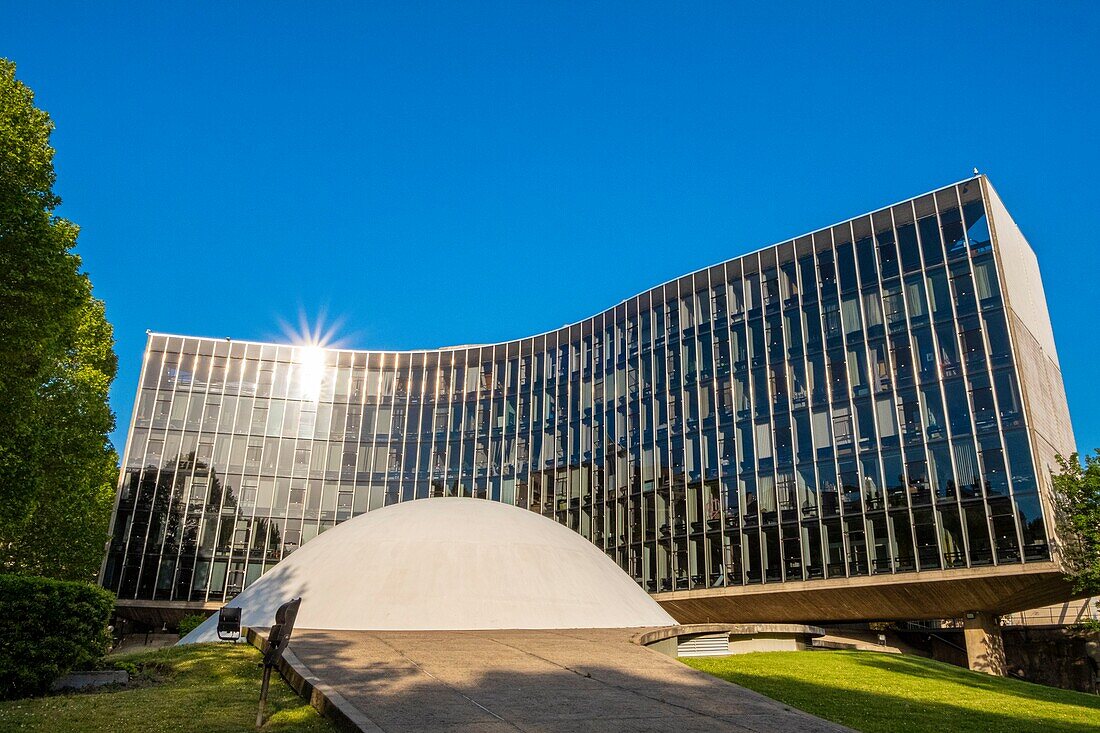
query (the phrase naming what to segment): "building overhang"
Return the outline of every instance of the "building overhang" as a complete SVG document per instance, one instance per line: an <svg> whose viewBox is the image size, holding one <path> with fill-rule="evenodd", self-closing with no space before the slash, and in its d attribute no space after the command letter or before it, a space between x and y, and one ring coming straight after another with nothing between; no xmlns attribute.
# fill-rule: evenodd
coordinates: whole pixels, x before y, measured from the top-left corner
<svg viewBox="0 0 1100 733"><path fill-rule="evenodd" d="M117 617L155 627L166 625L173 627L184 617L190 615L208 615L218 610L224 603L133 599L117 599L114 611Z"/></svg>
<svg viewBox="0 0 1100 733"><path fill-rule="evenodd" d="M667 592L654 594L659 603L681 623L795 623L938 619L962 617L968 612L979 610L1001 615L1065 601L1075 596L1060 567L1053 562L1022 565L929 571L917 573L831 579Z"/></svg>

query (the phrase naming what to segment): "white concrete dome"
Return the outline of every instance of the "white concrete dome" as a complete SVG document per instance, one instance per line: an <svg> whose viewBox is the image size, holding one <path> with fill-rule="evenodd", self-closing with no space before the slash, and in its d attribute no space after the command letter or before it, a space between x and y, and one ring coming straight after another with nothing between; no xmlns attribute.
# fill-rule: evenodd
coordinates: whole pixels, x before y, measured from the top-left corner
<svg viewBox="0 0 1100 733"><path fill-rule="evenodd" d="M461 630L488 629L611 628L673 625L675 621L604 553L580 535L547 517L500 502L468 498L433 498L406 502L365 513L326 531L298 549L226 605L242 608L243 626L270 627L278 605L296 596L303 598L296 624L299 628L342 630ZM180 643L216 640L216 614L185 637Z"/></svg>

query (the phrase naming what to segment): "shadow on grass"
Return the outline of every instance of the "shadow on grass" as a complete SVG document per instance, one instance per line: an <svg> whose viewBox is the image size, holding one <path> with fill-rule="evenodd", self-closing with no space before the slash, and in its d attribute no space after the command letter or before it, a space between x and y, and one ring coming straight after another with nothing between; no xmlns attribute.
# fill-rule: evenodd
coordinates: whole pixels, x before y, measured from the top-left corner
<svg viewBox="0 0 1100 733"><path fill-rule="evenodd" d="M19 730L47 733L158 733L165 730L180 733L226 733L253 730L261 681L260 653L247 644L205 644L118 656L107 661L137 676L137 685L85 693L58 695L0 703L0 731ZM277 677L273 680L267 709L269 718L262 731L274 733L325 733L335 729Z"/></svg>
<svg viewBox="0 0 1100 733"><path fill-rule="evenodd" d="M987 692L1001 694L1010 694L1014 697L1028 698L1039 701L1061 704L1073 704L1065 699L1067 695L1082 694L1019 680L973 672L939 662L916 657L875 655L863 657L853 656L853 660L860 665L898 674L938 678L950 683L962 685ZM1100 707L1100 698L1096 700Z"/></svg>
<svg viewBox="0 0 1100 733"><path fill-rule="evenodd" d="M760 669L758 660L691 660L692 666L815 714L869 733L980 733L1031 733L1038 731L1081 733L1100 730L1100 700L1083 694L969 672L927 659L860 652L814 652L802 652L821 665L804 665L802 659L786 668L782 665L782 652L768 655L775 664L775 673ZM810 670L835 676L867 674L856 684L886 691L862 689L823 678L809 679ZM966 698L974 695L988 698L976 706Z"/></svg>

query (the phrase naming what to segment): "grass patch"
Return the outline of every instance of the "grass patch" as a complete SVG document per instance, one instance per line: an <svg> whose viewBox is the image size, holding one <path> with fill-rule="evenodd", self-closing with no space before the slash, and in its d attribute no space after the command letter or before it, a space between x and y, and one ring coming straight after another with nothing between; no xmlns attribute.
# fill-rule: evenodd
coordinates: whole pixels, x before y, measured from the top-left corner
<svg viewBox="0 0 1100 733"><path fill-rule="evenodd" d="M867 733L1033 733L1037 731L1074 733L1095 732L1100 728L1100 697L977 673L920 657L849 651L760 652L719 658L692 658L682 660L685 664L816 715Z"/></svg>
<svg viewBox="0 0 1100 733"><path fill-rule="evenodd" d="M254 730L262 672L259 652L247 644L200 644L108 658L109 665L129 670L135 683L129 687L95 692L55 695L0 703L0 731L41 731L45 733L151 733L163 731L186 733L224 733ZM305 702L275 672L272 677L267 708L268 721L262 730L274 733L329 733L336 729Z"/></svg>

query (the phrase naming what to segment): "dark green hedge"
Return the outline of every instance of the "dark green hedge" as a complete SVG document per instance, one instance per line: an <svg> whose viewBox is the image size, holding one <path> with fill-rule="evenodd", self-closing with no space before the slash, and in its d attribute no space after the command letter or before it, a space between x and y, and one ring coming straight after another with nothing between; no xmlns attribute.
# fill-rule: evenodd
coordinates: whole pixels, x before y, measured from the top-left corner
<svg viewBox="0 0 1100 733"><path fill-rule="evenodd" d="M105 654L109 646L108 623L114 602L113 594L90 584L35 577L0 575L0 698L7 699L46 692L53 681L72 669L93 663Z"/></svg>

